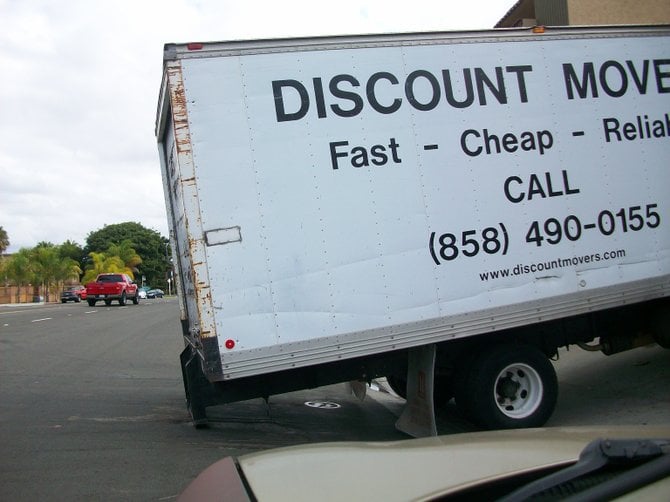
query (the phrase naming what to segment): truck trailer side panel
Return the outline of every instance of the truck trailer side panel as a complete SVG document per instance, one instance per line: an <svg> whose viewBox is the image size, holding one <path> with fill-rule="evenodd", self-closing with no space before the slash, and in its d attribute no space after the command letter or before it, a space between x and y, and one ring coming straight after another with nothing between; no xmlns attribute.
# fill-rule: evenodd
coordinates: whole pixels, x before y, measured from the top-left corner
<svg viewBox="0 0 670 502"><path fill-rule="evenodd" d="M670 293L670 170L670 30L666 27L550 29L540 35L524 30L325 38L165 46L165 70L156 128L187 338L203 351L209 381L225 381L429 344L665 297Z"/></svg>

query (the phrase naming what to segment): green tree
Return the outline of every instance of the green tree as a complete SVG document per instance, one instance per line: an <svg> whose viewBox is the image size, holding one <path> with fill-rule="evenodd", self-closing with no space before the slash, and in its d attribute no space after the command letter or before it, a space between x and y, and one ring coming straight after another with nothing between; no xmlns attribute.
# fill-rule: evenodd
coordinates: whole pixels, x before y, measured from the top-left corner
<svg viewBox="0 0 670 502"><path fill-rule="evenodd" d="M97 275L104 273L125 273L132 272L126 266L122 259L118 256L112 255L102 252L100 253L92 252L88 254L90 259L88 262L87 267L82 280L84 284L94 281Z"/></svg>
<svg viewBox="0 0 670 502"><path fill-rule="evenodd" d="M77 261L68 257L60 256L60 247L48 242L41 242L34 248L22 248L6 260L4 267L4 274L7 280L17 286L17 302L20 302L22 287L32 284L34 290L33 295L40 295L40 289L44 293L46 301L50 301L51 295L63 286L66 281L77 281L81 273L81 269Z"/></svg>
<svg viewBox="0 0 670 502"><path fill-rule="evenodd" d="M127 239L118 244L114 244L110 245L106 253L111 256L118 256L123 262L126 268L131 272L129 274L132 278L138 271L138 267L142 262L142 258L140 257L132 246L132 242Z"/></svg>
<svg viewBox="0 0 670 502"><path fill-rule="evenodd" d="M13 254L7 261L5 265L5 272L6 276L13 284L17 286L17 294L16 298L17 304L20 300L22 287L29 285L32 281L34 275L31 265L31 260L32 250L27 248L21 248L18 252Z"/></svg>
<svg viewBox="0 0 670 502"><path fill-rule="evenodd" d="M59 246L59 253L62 258L69 258L77 262L81 266L83 259L86 255L85 255L82 247L77 243L71 240L67 240Z"/></svg>
<svg viewBox="0 0 670 502"><path fill-rule="evenodd" d="M89 253L89 259L83 279L84 283L93 281L98 274L105 273L124 273L134 278L137 271L137 266L142 263L142 259L133 249L129 240L125 240L118 244L114 244L110 245L107 251L98 253L94 252Z"/></svg>
<svg viewBox="0 0 670 502"><path fill-rule="evenodd" d="M2 226L0 226L0 255L2 255L6 250L9 247L10 243L7 232L6 232Z"/></svg>
<svg viewBox="0 0 670 502"><path fill-rule="evenodd" d="M130 241L132 247L141 259L141 263L135 265L136 270L133 277L139 278L145 276L148 284L166 289L166 273L169 267L167 247L168 240L160 235L157 231L149 229L138 223L131 222L108 225L99 230L90 233L87 237L84 252L87 257L90 252L107 253L111 245L120 245L126 240Z"/></svg>
<svg viewBox="0 0 670 502"><path fill-rule="evenodd" d="M7 279L5 270L6 266L5 259L3 258L3 254L8 247L10 243L6 232L2 226L0 226L0 277L4 279L6 283Z"/></svg>
<svg viewBox="0 0 670 502"><path fill-rule="evenodd" d="M50 243L42 242L35 247L32 251L31 259L32 269L35 275L35 281L41 283L45 294L45 301L50 302L50 294L54 288L60 289L65 281L72 280L78 280L81 270L78 263L74 260L70 258L63 258L60 254L58 247Z"/></svg>
<svg viewBox="0 0 670 502"><path fill-rule="evenodd" d="M49 287L51 283L55 282L55 272L56 264L59 258L55 247L52 243L44 242L40 242L36 247L32 249L30 260L31 260L31 266L34 276L34 281L41 286L41 290L45 293L45 298L48 303L49 299Z"/></svg>

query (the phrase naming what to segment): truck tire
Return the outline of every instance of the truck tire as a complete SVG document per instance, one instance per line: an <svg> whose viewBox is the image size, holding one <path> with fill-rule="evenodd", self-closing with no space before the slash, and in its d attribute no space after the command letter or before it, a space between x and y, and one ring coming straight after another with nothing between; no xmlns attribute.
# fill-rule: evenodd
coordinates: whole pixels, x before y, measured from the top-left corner
<svg viewBox="0 0 670 502"><path fill-rule="evenodd" d="M127 292L123 291L120 298L119 298L118 302L120 306L125 306L126 304L126 293Z"/></svg>
<svg viewBox="0 0 670 502"><path fill-rule="evenodd" d="M106 306L110 306L112 302L111 300L104 300L104 302Z"/></svg>
<svg viewBox="0 0 670 502"><path fill-rule="evenodd" d="M139 298L139 293L137 290L136 292L132 299L132 303L135 305L139 304L140 296Z"/></svg>
<svg viewBox="0 0 670 502"><path fill-rule="evenodd" d="M96 300L90 299L88 300L87 301L88 305L91 307L95 306L96 302Z"/></svg>
<svg viewBox="0 0 670 502"><path fill-rule="evenodd" d="M490 429L503 429L537 427L544 425L554 410L558 393L558 385L555 371L550 361L540 350L528 345L510 345L497 346L476 355L469 366L463 368L456 389L456 403L466 417L479 426Z"/></svg>

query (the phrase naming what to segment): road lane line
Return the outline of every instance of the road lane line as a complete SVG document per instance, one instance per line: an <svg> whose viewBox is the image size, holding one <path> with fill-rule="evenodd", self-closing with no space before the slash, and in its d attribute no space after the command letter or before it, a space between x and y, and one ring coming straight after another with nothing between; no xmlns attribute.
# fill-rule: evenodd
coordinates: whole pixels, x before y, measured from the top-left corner
<svg viewBox="0 0 670 502"><path fill-rule="evenodd" d="M50 317L47 318L37 319L30 321L34 323L35 322L40 322L48 320L52 320L52 318Z"/></svg>

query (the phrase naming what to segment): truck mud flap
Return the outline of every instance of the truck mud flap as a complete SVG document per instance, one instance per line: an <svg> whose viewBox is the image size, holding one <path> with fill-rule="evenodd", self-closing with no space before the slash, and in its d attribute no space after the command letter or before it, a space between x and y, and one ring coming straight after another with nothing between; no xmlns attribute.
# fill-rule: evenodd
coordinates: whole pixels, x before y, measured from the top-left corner
<svg viewBox="0 0 670 502"><path fill-rule="evenodd" d="M408 353L407 396L406 404L400 417L395 425L398 430L414 437L421 437L436 436L437 432L433 398L434 386L434 368L436 356L436 346L432 344L411 349Z"/></svg>
<svg viewBox="0 0 670 502"><path fill-rule="evenodd" d="M215 390L212 385L206 378L203 372L197 352L189 345L184 349L180 355L180 359L187 407L191 416L193 424L196 428L206 427L208 424L205 407L216 402L213 398L215 394Z"/></svg>

